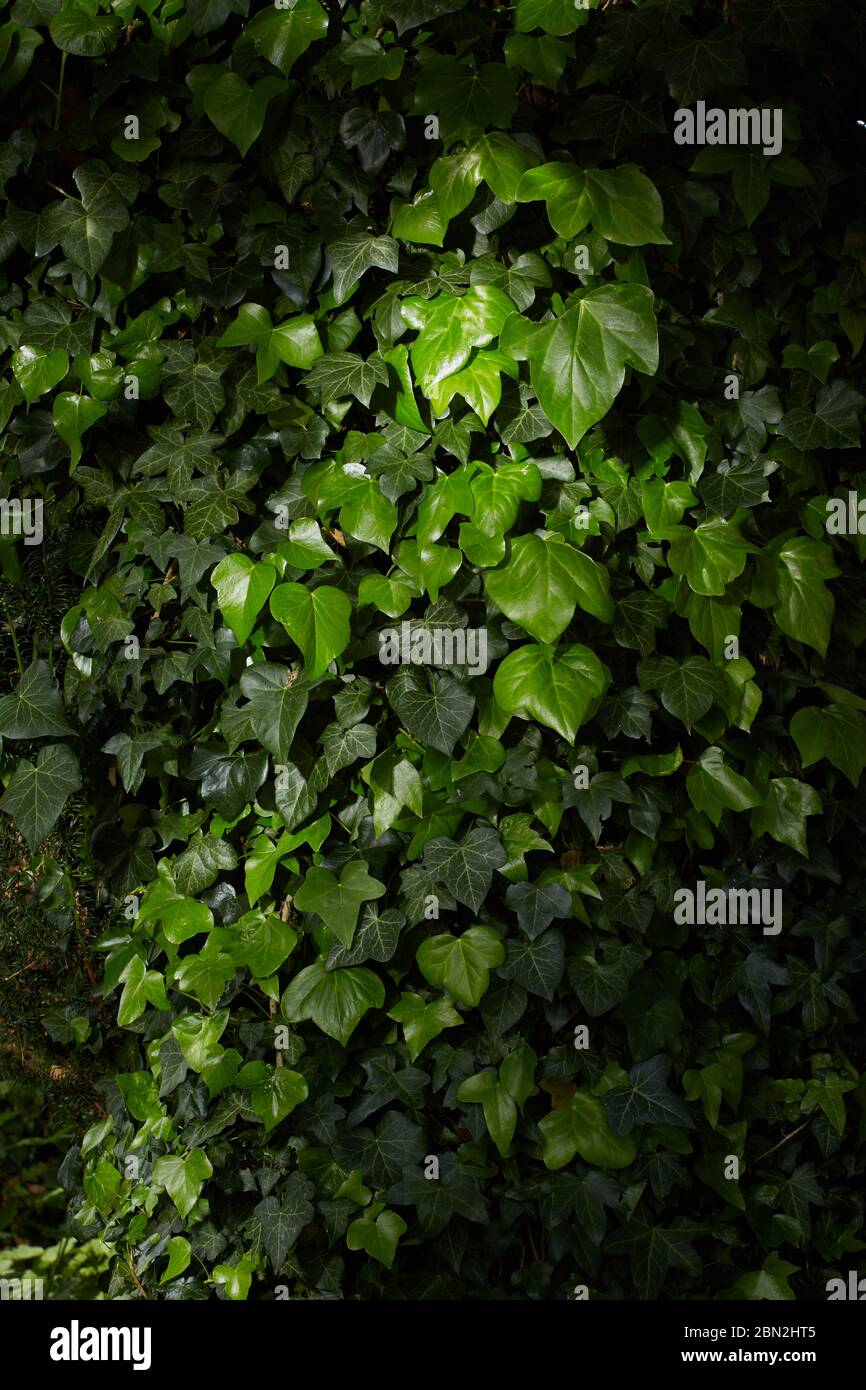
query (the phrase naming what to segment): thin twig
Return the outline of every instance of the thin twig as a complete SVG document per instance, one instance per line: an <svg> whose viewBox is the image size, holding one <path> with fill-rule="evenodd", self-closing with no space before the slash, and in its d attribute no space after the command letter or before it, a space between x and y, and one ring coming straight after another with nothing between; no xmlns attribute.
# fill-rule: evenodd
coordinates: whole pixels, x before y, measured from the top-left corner
<svg viewBox="0 0 866 1390"><path fill-rule="evenodd" d="M786 1136L769 1150L758 1158L755 1162L760 1162L775 1152L808 1125L810 1122L808 1119L796 1129Z"/></svg>
<svg viewBox="0 0 866 1390"><path fill-rule="evenodd" d="M14 630L14 626L5 597L2 600L3 608L6 615L10 635L19 671L23 675L26 670L21 654L17 639Z"/></svg>
<svg viewBox="0 0 866 1390"><path fill-rule="evenodd" d="M61 56L60 77L58 90L56 94L56 100L54 130L59 129L62 104L66 62L68 54L64 50Z"/></svg>
<svg viewBox="0 0 866 1390"><path fill-rule="evenodd" d="M133 1283L135 1287L140 1293L142 1297L147 1301L148 1295L139 1279L135 1268L132 1248L130 1247L127 1252L128 1256L128 1266Z"/></svg>

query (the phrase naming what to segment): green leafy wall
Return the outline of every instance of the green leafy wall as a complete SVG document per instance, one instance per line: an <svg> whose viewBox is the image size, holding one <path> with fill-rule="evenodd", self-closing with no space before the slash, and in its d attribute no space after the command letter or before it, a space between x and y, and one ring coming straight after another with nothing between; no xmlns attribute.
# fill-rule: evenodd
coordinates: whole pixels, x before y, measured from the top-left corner
<svg viewBox="0 0 866 1390"><path fill-rule="evenodd" d="M43 506L43 544L2 538L2 811L13 819L20 861L0 911L15 915L20 891L41 903L92 985L50 1015L58 1055L91 1073L90 1117L60 1169L76 1239L109 1241L111 1296L267 1298L819 1298L862 1248L864 802L863 539L857 527L866 288L862 82L866 27L860 6L805 0L649 0L639 3L284 0L15 0L0 26L1 494ZM698 104L781 112L783 149L676 143L675 111ZM782 893L779 926L681 922L675 894L697 885ZM388 629L418 654L436 632L454 643L447 665L381 660ZM829 528L827 500L851 495L854 527ZM73 806L86 848L62 832Z"/></svg>

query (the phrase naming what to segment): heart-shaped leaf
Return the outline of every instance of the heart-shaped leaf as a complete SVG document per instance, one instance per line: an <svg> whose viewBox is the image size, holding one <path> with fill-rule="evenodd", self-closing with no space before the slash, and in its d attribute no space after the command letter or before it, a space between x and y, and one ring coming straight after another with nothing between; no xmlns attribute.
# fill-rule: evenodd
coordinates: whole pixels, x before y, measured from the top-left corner
<svg viewBox="0 0 866 1390"><path fill-rule="evenodd" d="M500 664L494 678L494 695L498 704L509 713L536 719L572 742L592 706L598 702L609 684L610 674L590 649L579 645L571 645L554 651L551 647L528 645L511 652Z"/></svg>
<svg viewBox="0 0 866 1390"><path fill-rule="evenodd" d="M25 400L29 403L45 394L62 381L68 369L69 360L66 352L60 347L48 353L39 348L23 345L13 354L12 361L13 374L21 387Z"/></svg>
<svg viewBox="0 0 866 1390"><path fill-rule="evenodd" d="M303 653L307 677L312 680L324 673L335 657L345 650L350 640L351 601L343 592L328 586L321 586L311 590L298 583L285 583L278 586L271 595L270 610L274 618L281 623Z"/></svg>
<svg viewBox="0 0 866 1390"><path fill-rule="evenodd" d="M70 447L70 472L74 471L82 457L83 449L81 441L83 435L91 426L108 413L108 406L89 396L68 392L59 394L54 401L52 417L55 430Z"/></svg>
<svg viewBox="0 0 866 1390"><path fill-rule="evenodd" d="M314 867L308 870L303 884L295 896L296 905L306 912L315 912L320 916L344 947L348 948L351 944L362 903L382 897L386 891L385 885L368 874L365 864L354 861L344 867L338 879L331 870L321 867Z"/></svg>
<svg viewBox="0 0 866 1390"><path fill-rule="evenodd" d="M19 762L0 802L0 809L12 816L18 829L33 851L37 850L55 824L68 797L80 789L82 782L77 760L67 745L56 744L41 748L35 765L23 759Z"/></svg>
<svg viewBox="0 0 866 1390"><path fill-rule="evenodd" d="M236 145L243 157L262 132L269 102L287 90L287 85L284 80L274 77L266 77L252 86L237 72L226 72L209 85L204 92L204 109L216 128Z"/></svg>
<svg viewBox="0 0 866 1390"><path fill-rule="evenodd" d="M211 583L216 590L218 607L240 645L244 644L252 632L256 618L269 595L276 579L276 573L272 565L261 562L256 564L245 554L229 554L216 566L211 575Z"/></svg>
<svg viewBox="0 0 866 1390"><path fill-rule="evenodd" d="M532 384L548 417L573 449L585 433L606 414L621 388L628 364L645 373L654 373L658 366L658 343L652 291L640 284L607 284L584 294L572 308L549 324L533 325L517 317L501 341L501 347L520 358L529 358Z"/></svg>

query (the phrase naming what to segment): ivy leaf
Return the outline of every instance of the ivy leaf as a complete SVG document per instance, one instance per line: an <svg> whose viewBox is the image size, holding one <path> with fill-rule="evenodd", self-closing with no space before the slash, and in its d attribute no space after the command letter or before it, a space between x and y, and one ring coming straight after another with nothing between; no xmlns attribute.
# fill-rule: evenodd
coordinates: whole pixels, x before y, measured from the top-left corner
<svg viewBox="0 0 866 1390"><path fill-rule="evenodd" d="M641 689L658 690L664 708L689 729L708 712L714 701L725 701L724 674L703 657L688 657L682 663L666 657L647 660L639 664L638 673Z"/></svg>
<svg viewBox="0 0 866 1390"><path fill-rule="evenodd" d="M167 1248L169 1259L166 1269L160 1279L160 1285L178 1277L188 1268L192 1257L190 1242L184 1237L177 1236L170 1239Z"/></svg>
<svg viewBox="0 0 866 1390"><path fill-rule="evenodd" d="M217 602L220 610L241 646L246 642L254 627L256 618L269 595L277 577L273 566L263 563L256 564L245 554L229 554L217 565L211 574L210 581L217 594Z"/></svg>
<svg viewBox="0 0 866 1390"><path fill-rule="evenodd" d="M233 1264L219 1264L214 1267L211 1277L213 1283L224 1288L226 1298L232 1301L243 1301L247 1299L252 1282L252 1277L255 1267L254 1256L245 1253Z"/></svg>
<svg viewBox="0 0 866 1390"><path fill-rule="evenodd" d="M752 507L770 500L767 483L767 479L776 466L771 460L746 460L720 469L714 474L705 474L698 483L698 490L708 511L718 516L727 516L741 507Z"/></svg>
<svg viewBox="0 0 866 1390"><path fill-rule="evenodd" d="M743 392L732 407L731 416L725 422L725 430L736 443L737 447L743 449L750 455L757 455L767 442L768 426L778 425L785 413L777 387L766 386L755 392Z"/></svg>
<svg viewBox="0 0 866 1390"><path fill-rule="evenodd" d="M383 12L395 22L398 36L402 37L405 32L464 8L464 0L388 0L383 6Z"/></svg>
<svg viewBox="0 0 866 1390"><path fill-rule="evenodd" d="M590 649L579 644L558 649L530 644L512 651L500 664L495 674L493 686L496 702L503 710L527 719L533 718L572 742L579 728L586 720L593 705L600 700L610 681L610 674Z"/></svg>
<svg viewBox="0 0 866 1390"><path fill-rule="evenodd" d="M790 722L790 733L796 743L804 767L808 767L824 757L843 773L853 786L857 786L866 763L866 719L858 709L835 704L824 707L809 707L798 710Z"/></svg>
<svg viewBox="0 0 866 1390"><path fill-rule="evenodd" d="M419 772L409 760L400 756L395 750L383 754L368 766L362 769L361 775L373 792L373 825L376 835L382 835L397 822L404 807L420 818L423 814L423 785Z"/></svg>
<svg viewBox="0 0 866 1390"><path fill-rule="evenodd" d="M174 969L173 982L176 988L194 997L208 1010L216 1009L228 981L234 978L235 968L230 956L220 950L210 953L206 950L199 954L185 957L177 963Z"/></svg>
<svg viewBox="0 0 866 1390"><path fill-rule="evenodd" d="M623 945L615 940L603 945L601 960L592 952L583 953L570 959L568 967L568 977L581 1003L590 1017L598 1017L625 999L628 992L630 980L642 963L643 957L639 949L629 944Z"/></svg>
<svg viewBox="0 0 866 1390"><path fill-rule="evenodd" d="M237 864L237 854L231 845L225 841L199 832L192 838L184 851L175 861L173 867L173 878L178 891L185 896L194 897L215 882L221 870L232 870Z"/></svg>
<svg viewBox="0 0 866 1390"><path fill-rule="evenodd" d="M13 693L0 698L0 736L12 739L29 739L46 736L59 736L73 732L65 716L62 699L58 691L47 662L38 659L26 669Z"/></svg>
<svg viewBox="0 0 866 1390"><path fill-rule="evenodd" d="M411 351L412 367L421 390L427 395L438 382L458 371L468 362L472 349L486 346L499 334L505 322L514 311L514 305L502 291L488 285L476 285L461 296L441 294L430 301L411 297L401 301L401 313L407 324L419 330Z"/></svg>
<svg viewBox="0 0 866 1390"><path fill-rule="evenodd" d="M746 81L746 68L743 54L735 38L722 28L697 36L678 26L650 39L641 50L640 60L648 67L662 71L666 77L671 95L683 105L688 105L698 97L723 85L739 86Z"/></svg>
<svg viewBox="0 0 866 1390"><path fill-rule="evenodd" d="M358 597L361 604L371 603L388 616L394 618L401 616L410 605L413 597L417 597L419 592L418 587L406 576L396 575L389 577L378 575L365 575L360 584Z"/></svg>
<svg viewBox="0 0 866 1390"><path fill-rule="evenodd" d="M376 730L366 724L357 724L347 728L335 724L328 727L322 736L322 743L329 774L332 778L339 771L360 759L372 759L376 754Z"/></svg>
<svg viewBox="0 0 866 1390"><path fill-rule="evenodd" d="M246 709L254 735L281 765L287 762L296 730L306 710L308 702L308 688L303 679L298 680L298 673L281 666L269 663L256 663L243 672L240 679L241 692L250 699Z"/></svg>
<svg viewBox="0 0 866 1390"><path fill-rule="evenodd" d="M353 230L330 244L328 248L333 276L333 289L335 302L340 305L348 297L348 293L371 268L378 268L394 273L398 270L399 247L396 241L390 236L374 236L362 230Z"/></svg>
<svg viewBox="0 0 866 1390"><path fill-rule="evenodd" d="M473 67L454 58L423 49L421 53L422 63L415 94L415 110L421 112L441 112L440 121L451 141L461 135L469 135L490 125L507 126L516 106L517 75L500 63L489 62Z"/></svg>
<svg viewBox="0 0 866 1390"><path fill-rule="evenodd" d="M463 1082L458 1088L457 1099L463 1102L478 1102L482 1104L486 1126L501 1156L508 1158L517 1122L517 1106L505 1086L498 1082L495 1071L488 1069Z"/></svg>
<svg viewBox="0 0 866 1390"><path fill-rule="evenodd" d="M328 968L358 965L369 959L382 963L389 961L395 953L400 935L406 923L406 919L402 913L393 909L382 912L371 903L366 903L361 910L360 925L353 940L352 946L348 950L338 943L334 943L328 956Z"/></svg>
<svg viewBox="0 0 866 1390"><path fill-rule="evenodd" d="M228 19L233 10L235 0L187 0L186 9L194 34L198 37L222 27Z"/></svg>
<svg viewBox="0 0 866 1390"><path fill-rule="evenodd" d="M402 204L396 212L391 227L393 237L403 241L425 245L442 247L446 226L436 195L430 190L425 190L416 195L412 202Z"/></svg>
<svg viewBox="0 0 866 1390"><path fill-rule="evenodd" d="M67 198L55 208L51 221L52 233L60 242L65 255L93 277L100 269L112 247L116 225L115 219L105 214L104 210L89 212L82 204L71 198Z"/></svg>
<svg viewBox="0 0 866 1390"><path fill-rule="evenodd" d="M283 625L303 654L308 679L313 680L325 672L333 659L345 649L350 639L351 602L342 591L324 585L312 590L298 583L285 583L277 586L270 598L270 610L274 618Z"/></svg>
<svg viewBox="0 0 866 1390"><path fill-rule="evenodd" d="M157 867L157 878L149 885L140 905L137 920L140 926L150 922L161 922L166 940L173 945L178 945L200 933L210 931L214 924L212 912L207 905L188 897L178 890L166 861L161 861Z"/></svg>
<svg viewBox="0 0 866 1390"><path fill-rule="evenodd" d="M82 785L78 762L67 745L55 744L41 748L35 765L23 759L19 762L0 802L0 809L12 816L18 829L32 850L36 851L54 826L69 796L80 789Z"/></svg>
<svg viewBox="0 0 866 1390"><path fill-rule="evenodd" d="M187 1014L176 1019L172 1024L171 1030L185 1062L195 1072L201 1074L207 1068L221 1062L225 1051L218 1043L229 1021L228 1011L224 1010L218 1013L210 1015Z"/></svg>
<svg viewBox="0 0 866 1390"><path fill-rule="evenodd" d="M264 749L248 754L226 754L224 750L200 746L194 750L187 772L189 779L201 781L201 793L227 821L233 820L252 798L265 779L268 766L268 754Z"/></svg>
<svg viewBox="0 0 866 1390"><path fill-rule="evenodd" d="M236 145L243 157L263 130L268 105L273 98L288 90L285 81L275 77L266 77L252 86L237 72L227 72L208 85L204 91L203 102L205 111L216 128ZM270 17L277 20L279 16L275 10Z"/></svg>
<svg viewBox="0 0 866 1390"><path fill-rule="evenodd" d="M514 33L505 40L504 51L506 62L509 67L525 68L541 83L555 90L570 56L568 46L557 38L546 35L537 37Z"/></svg>
<svg viewBox="0 0 866 1390"><path fill-rule="evenodd" d="M52 40L60 50L78 57L100 57L112 49L122 29L122 21L118 16L92 13L90 7L65 0L62 9L52 15L49 25Z"/></svg>
<svg viewBox="0 0 866 1390"><path fill-rule="evenodd" d="M671 532L672 543L669 551L668 560L672 573L685 576L690 587L696 593L707 596L724 594L727 586L742 573L748 556L754 549L740 534L735 523L716 517L693 528L676 526Z"/></svg>
<svg viewBox="0 0 866 1390"><path fill-rule="evenodd" d="M178 420L190 424L194 423L206 430L210 428L215 416L225 405L225 395L221 382L221 372L215 367L203 362L194 362L164 390L165 400ZM210 530L201 534L204 540L223 528L213 524Z"/></svg>
<svg viewBox="0 0 866 1390"><path fill-rule="evenodd" d="M565 939L558 929L550 928L535 939L507 940L506 945L506 958L499 972L503 978L515 981L528 991L551 1001L564 972L565 964Z"/></svg>
<svg viewBox="0 0 866 1390"><path fill-rule="evenodd" d="M576 304L552 323L530 326L518 319L512 332L501 341L502 348L520 358L529 358L532 385L546 414L572 448L606 414L622 386L627 364L645 373L654 373L658 366L658 344L652 292L642 285L610 285L587 292Z"/></svg>
<svg viewBox="0 0 866 1390"><path fill-rule="evenodd" d="M568 627L577 605L608 624L613 621L614 609L610 596L608 572L583 552L574 548L555 535L543 537L531 534L517 537L512 545L510 556L504 566L485 571L484 582L488 595L503 612L541 642L552 643Z"/></svg>
<svg viewBox="0 0 866 1390"><path fill-rule="evenodd" d="M700 1271L701 1263L691 1245L688 1224L683 1221L684 1231L674 1227L666 1228L637 1216L606 1242L606 1248L614 1253L626 1255L633 1265L635 1284L641 1298L649 1300L656 1299L671 1266L694 1275Z"/></svg>
<svg viewBox="0 0 866 1390"><path fill-rule="evenodd" d="M529 939L533 940L541 934L554 918L563 919L571 916L571 896L561 885L553 883L541 885L525 883L511 884L505 894L506 905L517 915L520 928Z"/></svg>
<svg viewBox="0 0 866 1390"><path fill-rule="evenodd" d="M402 149L405 143L405 122L399 113L388 110L373 111L368 107L355 107L345 113L340 123L340 138L347 149L357 149L362 170L367 174L375 175L380 171L392 150Z"/></svg>
<svg viewBox="0 0 866 1390"><path fill-rule="evenodd" d="M550 224L561 237L572 238L591 221L595 230L605 238L621 244L635 246L651 243L669 243L662 230L663 206L660 196L651 181L633 165L626 165L614 170L582 169L570 164L554 162L541 165L524 173L516 194L518 202L545 198Z"/></svg>
<svg viewBox="0 0 866 1390"><path fill-rule="evenodd" d="M158 1009L167 1010L169 1006L165 990L165 983L162 975L155 971L148 970L144 961L140 956L134 955L121 972L120 979L124 986L118 1006L117 1022L119 1027L127 1027L143 1015L149 1002Z"/></svg>
<svg viewBox="0 0 866 1390"><path fill-rule="evenodd" d="M67 353L60 347L48 353L40 348L23 345L12 356L12 371L28 404L51 390L62 381L68 370L69 361Z"/></svg>
<svg viewBox="0 0 866 1390"><path fill-rule="evenodd" d="M468 148L458 154L439 158L431 167L429 177L430 186L435 196L437 212L445 225L471 203L482 177L480 156L476 148Z"/></svg>
<svg viewBox="0 0 866 1390"><path fill-rule="evenodd" d="M275 788L274 798L277 810L285 825L286 829L291 830L312 814L316 806L317 794L295 764L288 761L283 767Z"/></svg>
<svg viewBox="0 0 866 1390"><path fill-rule="evenodd" d="M236 318L218 340L218 347L254 346L256 350L257 378L259 384L266 382L276 373L280 362L296 368L310 368L324 352L314 319L309 313L293 316L274 326L270 311L255 303L245 303L240 306Z"/></svg>
<svg viewBox="0 0 866 1390"><path fill-rule="evenodd" d="M273 1268L277 1272L281 1269L290 1250L294 1245L303 1229L314 1219L315 1211L312 1201L314 1194L313 1184L301 1174L296 1172L291 1174L282 1188L280 1196L270 1195L257 1204L254 1210L261 1228L263 1241Z"/></svg>
<svg viewBox="0 0 866 1390"><path fill-rule="evenodd" d="M735 198L744 214L747 227L751 225L769 202L770 192L770 178L766 159L761 152L757 153L740 152L733 173L732 184Z"/></svg>
<svg viewBox="0 0 866 1390"><path fill-rule="evenodd" d="M428 1238L439 1235L456 1215L478 1224L489 1224L489 1214L479 1185L464 1165L457 1162L453 1155L447 1153L442 1159L439 1181L426 1180L422 1172L408 1171L384 1194L388 1201L398 1205L410 1205L415 1207L420 1228Z"/></svg>
<svg viewBox="0 0 866 1390"><path fill-rule="evenodd" d="M365 37L346 45L342 55L343 61L349 64L352 70L352 90L379 81L395 81L402 71L405 56L402 49L398 47L385 49L375 38Z"/></svg>
<svg viewBox="0 0 866 1390"><path fill-rule="evenodd" d="M247 914L238 922L236 937L230 942L229 949L235 964L244 964L257 979L263 980L274 974L283 964L296 945L299 938L293 928L272 915L255 912Z"/></svg>
<svg viewBox="0 0 866 1390"><path fill-rule="evenodd" d="M317 392L323 406L337 399L356 398L367 407L376 384L388 385L388 367L384 362L370 358L365 360L357 354L349 352L335 352L319 357L305 377L305 385Z"/></svg>
<svg viewBox="0 0 866 1390"><path fill-rule="evenodd" d="M571 1163L577 1153L586 1162L598 1167L618 1169L627 1167L634 1161L636 1150L631 1138L614 1136L609 1127L603 1102L582 1089L576 1091L568 1107L553 1110L538 1123L544 1140L543 1162L548 1169L556 1171Z"/></svg>
<svg viewBox="0 0 866 1390"><path fill-rule="evenodd" d="M589 9L594 8L597 0L588 0L585 6L576 6L572 0L517 0L515 15L515 28L521 32L528 33L540 28L544 33L557 36L568 35L587 22Z"/></svg>
<svg viewBox="0 0 866 1390"><path fill-rule="evenodd" d="M274 1066L259 1062L252 1062L241 1068L237 1075L237 1085L250 1092L250 1103L257 1116L261 1119L267 1135L301 1103L308 1098L308 1084L301 1074L286 1067Z"/></svg>
<svg viewBox="0 0 866 1390"><path fill-rule="evenodd" d="M375 1133L363 1128L354 1136L348 1136L343 1150L351 1160L356 1159L363 1175L368 1176L373 1186L384 1187L394 1182L406 1168L418 1166L424 1153L424 1137L420 1127L403 1114L390 1110L380 1122Z"/></svg>
<svg viewBox="0 0 866 1390"><path fill-rule="evenodd" d="M639 143L641 137L662 134L667 128L656 108L649 102L632 100L612 91L592 96L582 103L571 126L573 137L581 140L601 139L614 160L622 149Z"/></svg>
<svg viewBox="0 0 866 1390"><path fill-rule="evenodd" d="M310 1019L324 1032L345 1046L364 1014L371 1008L380 1009L384 1003L385 991L382 982L372 971L362 968L326 970L324 962L320 959L297 975L282 996L281 1015L290 1023Z"/></svg>
<svg viewBox="0 0 866 1390"><path fill-rule="evenodd" d="M252 39L257 52L287 76L296 62L315 41L325 36L328 26L327 12L317 0L297 0L291 8L268 8L258 13L245 28L244 38Z"/></svg>
<svg viewBox="0 0 866 1390"><path fill-rule="evenodd" d="M388 1017L402 1024L410 1061L414 1062L430 1041L441 1034L446 1028L458 1026L464 1021L445 995L426 1003L420 994L409 991L403 991L398 1002L388 1013Z"/></svg>
<svg viewBox="0 0 866 1390"><path fill-rule="evenodd" d="M153 1166L152 1183L157 1191L163 1189L167 1191L182 1218L188 1216L200 1195L206 1179L212 1176L213 1168L204 1150L200 1148L193 1148L186 1156L170 1155L157 1159Z"/></svg>
<svg viewBox="0 0 866 1390"><path fill-rule="evenodd" d="M310 517L293 521L288 528L288 539L280 542L277 548L278 555L294 568L301 570L313 570L334 559L333 553L322 535L320 526Z"/></svg>
<svg viewBox="0 0 866 1390"><path fill-rule="evenodd" d="M419 947L416 956L421 973L434 987L443 989L457 1001L471 1007L478 1005L489 985L489 971L502 963L505 954L503 945L495 931L485 926L472 926L458 937L445 933L431 937Z"/></svg>
<svg viewBox="0 0 866 1390"><path fill-rule="evenodd" d="M408 1228L406 1223L397 1213L386 1210L380 1212L374 1217L371 1213L357 1219L350 1225L347 1234L347 1245L350 1250L364 1250L388 1269L392 1267L399 1239Z"/></svg>
<svg viewBox="0 0 866 1390"><path fill-rule="evenodd" d="M494 469L484 466L470 484L473 507L472 517L480 532L489 537L504 536L512 527L517 519L521 501L537 501L541 494L542 480L537 466L531 460L522 463L506 462Z"/></svg>
<svg viewBox="0 0 866 1390"><path fill-rule="evenodd" d="M768 558L752 591L752 601L763 607L773 603L775 620L783 633L811 646L822 655L826 655L835 606L833 597L823 581L840 574L828 545L804 536L791 538L778 549L772 578L768 578L767 569L772 561Z"/></svg>
<svg viewBox="0 0 866 1390"><path fill-rule="evenodd" d="M642 657L648 657L656 646L656 630L668 622L669 608L658 594L638 591L622 596L617 602L614 629L614 636L619 644L639 651Z"/></svg>
<svg viewBox="0 0 866 1390"><path fill-rule="evenodd" d="M749 1300L794 1301L796 1296L788 1281L790 1276L798 1272L798 1267L780 1259L774 1250L767 1256L761 1269L741 1275L734 1286L733 1294Z"/></svg>
<svg viewBox="0 0 866 1390"><path fill-rule="evenodd" d="M219 532L235 524L238 518L237 508L226 495L217 488L201 493L198 499L188 506L184 514L184 532L193 541L205 541L207 537Z"/></svg>
<svg viewBox="0 0 866 1390"><path fill-rule="evenodd" d="M351 946L362 903L381 898L386 891L385 885L368 874L366 866L356 860L345 865L338 879L330 870L322 867L313 867L308 870L303 885L295 896L296 905L304 911L317 913L346 949Z"/></svg>
<svg viewBox="0 0 866 1390"><path fill-rule="evenodd" d="M431 677L429 684L416 670L406 667L387 683L386 691L388 699L398 717L411 734L429 746L449 756L469 724L475 705L474 697L458 681L447 675Z"/></svg>
<svg viewBox="0 0 866 1390"><path fill-rule="evenodd" d="M397 511L390 499L383 494L374 478L357 479L360 485L354 488L340 510L340 522L345 531L357 539L373 545L387 553L389 540L397 524Z"/></svg>
<svg viewBox="0 0 866 1390"><path fill-rule="evenodd" d="M788 983L788 970L769 958L764 949L754 949L738 966L735 977L738 998L755 1020L762 1032L766 1035L770 1030L772 1010L772 999L771 986Z"/></svg>
<svg viewBox="0 0 866 1390"><path fill-rule="evenodd" d="M108 413L108 406L88 396L68 392L57 395L54 400L52 415L53 425L58 434L70 448L70 471L74 471L82 457L83 449L81 441L83 435L91 426Z"/></svg>
<svg viewBox="0 0 866 1390"><path fill-rule="evenodd" d="M480 825L471 830L459 844L447 837L437 837L429 841L425 847L422 869L434 881L443 882L457 900L464 903L477 913L489 892L494 871L506 863L507 857L498 834L492 826Z"/></svg>
<svg viewBox="0 0 866 1390"><path fill-rule="evenodd" d="M429 394L430 402L437 416L444 414L454 395L460 395L471 407L486 427L493 412L500 403L502 393L501 372L516 378L517 367L507 354L494 350L478 351L473 355L466 367L442 380L432 387Z"/></svg>
<svg viewBox="0 0 866 1390"><path fill-rule="evenodd" d="M806 783L790 778L773 778L770 782L766 800L753 810L750 823L753 833L757 835L768 833L779 842L789 845L804 857L808 857L808 847L806 833L806 817L821 814L822 806L821 799L816 791Z"/></svg>
<svg viewBox="0 0 866 1390"><path fill-rule="evenodd" d="M611 1132L618 1136L629 1135L638 1124L658 1124L691 1127L692 1122L686 1103L668 1088L666 1079L671 1067L670 1059L660 1055L634 1065L629 1074L629 1085L613 1088L605 1093L604 1103Z"/></svg>
<svg viewBox="0 0 866 1390"><path fill-rule="evenodd" d="M606 699L598 718L609 738L619 731L629 738L638 738L648 742L651 737L651 715L656 707L652 698L632 687ZM605 786L594 777L588 789L593 794L587 799L582 797L577 805L593 804L597 794Z"/></svg>
<svg viewBox="0 0 866 1390"><path fill-rule="evenodd" d="M686 785L689 797L697 811L705 813L714 825L718 826L724 810L742 811L761 805L762 799L752 784L725 764L721 748L711 746L703 751L687 776Z"/></svg>
<svg viewBox="0 0 866 1390"><path fill-rule="evenodd" d="M803 451L830 448L840 449L857 447L860 440L859 410L865 399L849 382L834 381L823 387L816 398L814 411L805 406L796 406L786 413L779 428L781 434Z"/></svg>

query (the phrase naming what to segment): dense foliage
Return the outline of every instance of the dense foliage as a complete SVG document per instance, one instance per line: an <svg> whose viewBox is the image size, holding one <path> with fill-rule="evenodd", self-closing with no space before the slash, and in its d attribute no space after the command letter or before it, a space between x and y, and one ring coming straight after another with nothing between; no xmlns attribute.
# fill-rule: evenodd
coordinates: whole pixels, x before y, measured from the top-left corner
<svg viewBox="0 0 866 1390"><path fill-rule="evenodd" d="M858 4L809 0L646 0L642 3L472 0L14 0L0 29L0 193L1 493L43 505L44 544L3 538L2 782L19 865L1 900L6 932L25 894L69 952L75 988L62 985L44 1024L61 1065L85 1074L89 1114L59 1172L70 1199L70 1235L111 1244L111 1297L542 1298L820 1297L863 1247L863 973L864 536L828 526L827 499L857 493L866 310L864 190L866 17ZM698 104L782 112L783 146L677 144L674 112ZM681 922L675 894L698 885L782 892L779 924Z"/></svg>

